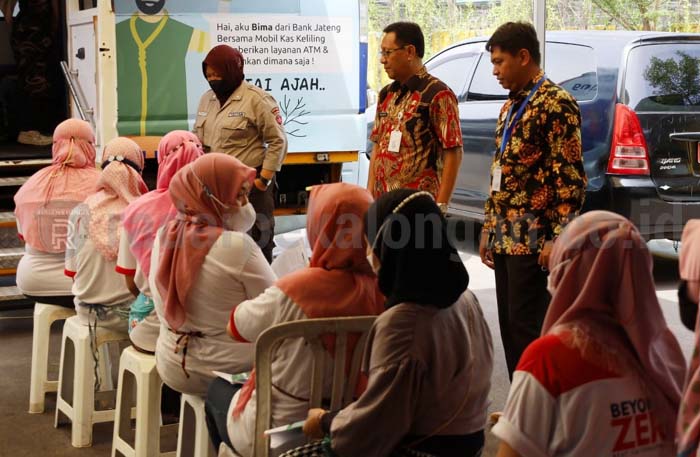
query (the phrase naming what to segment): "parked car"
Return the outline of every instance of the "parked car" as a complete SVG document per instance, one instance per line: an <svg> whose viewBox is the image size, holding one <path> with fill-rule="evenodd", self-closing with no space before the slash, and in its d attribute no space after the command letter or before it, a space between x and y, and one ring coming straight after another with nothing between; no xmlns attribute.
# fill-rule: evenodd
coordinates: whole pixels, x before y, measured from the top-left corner
<svg viewBox="0 0 700 457"><path fill-rule="evenodd" d="M700 94L700 34L592 31L547 32L544 69L548 77L569 91L577 100L581 108L583 153L588 185L584 210L604 209L616 212L632 220L647 239L680 239L684 223L690 218L700 217L700 144ZM452 216L476 223L483 221L483 206L489 193L490 167L495 150L494 135L497 117L508 94L492 74L490 55L485 49L486 38L473 38L448 47L425 62L428 71L446 83L458 97L464 148L464 156L449 211Z"/></svg>

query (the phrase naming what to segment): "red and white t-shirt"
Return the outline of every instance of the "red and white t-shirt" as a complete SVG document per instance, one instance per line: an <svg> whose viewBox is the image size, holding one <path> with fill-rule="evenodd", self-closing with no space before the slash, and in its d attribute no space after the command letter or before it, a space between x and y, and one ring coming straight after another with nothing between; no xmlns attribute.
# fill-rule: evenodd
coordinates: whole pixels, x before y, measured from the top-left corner
<svg viewBox="0 0 700 457"><path fill-rule="evenodd" d="M524 457L591 457L628 457L664 457L673 455L672 443L664 439L640 380L635 376L621 376L583 360L578 350L567 347L558 335L547 335L534 341L523 354L514 374L504 413L491 432Z"/></svg>

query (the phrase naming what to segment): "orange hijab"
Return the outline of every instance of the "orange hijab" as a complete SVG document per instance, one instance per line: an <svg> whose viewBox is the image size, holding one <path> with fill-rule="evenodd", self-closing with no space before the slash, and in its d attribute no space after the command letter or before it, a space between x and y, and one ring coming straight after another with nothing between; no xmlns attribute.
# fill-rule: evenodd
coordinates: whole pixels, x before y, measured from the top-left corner
<svg viewBox="0 0 700 457"><path fill-rule="evenodd" d="M281 278L276 284L282 291L301 307L308 318L315 318L366 315L379 315L384 309L384 298L379 290L376 277L366 259L366 245L363 228L363 217L372 202L371 194L363 188L345 183L314 186L311 192L307 216L307 234L312 250L310 266Z"/></svg>
<svg viewBox="0 0 700 457"><path fill-rule="evenodd" d="M345 182L312 187L307 215L307 234L312 250L310 266L290 274L277 281L276 285L301 308L308 318L320 318L377 315L384 311L384 297L380 292L376 277L366 259L366 243L364 235L363 218L373 200L371 194L365 189ZM233 411L233 417L239 417L251 397L255 387L255 370L243 387ZM324 338L324 347L334 355L335 338ZM348 353L352 354L357 341L356 337L348 339ZM362 391L366 379L360 378L357 390Z"/></svg>

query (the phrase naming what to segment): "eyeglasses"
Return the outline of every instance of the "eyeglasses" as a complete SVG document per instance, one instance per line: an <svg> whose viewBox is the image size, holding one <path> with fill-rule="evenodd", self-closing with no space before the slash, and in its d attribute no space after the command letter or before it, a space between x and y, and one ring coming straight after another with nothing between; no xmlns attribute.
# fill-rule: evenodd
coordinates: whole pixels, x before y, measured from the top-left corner
<svg viewBox="0 0 700 457"><path fill-rule="evenodd" d="M391 54L399 50L404 49L405 49L405 45L397 48L384 50L380 50L378 54L380 58L389 58Z"/></svg>

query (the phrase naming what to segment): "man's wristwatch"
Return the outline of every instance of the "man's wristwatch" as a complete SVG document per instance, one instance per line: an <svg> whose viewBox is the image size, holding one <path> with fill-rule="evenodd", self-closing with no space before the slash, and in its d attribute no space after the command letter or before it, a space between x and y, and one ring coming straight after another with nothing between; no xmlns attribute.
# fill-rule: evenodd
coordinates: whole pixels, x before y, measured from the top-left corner
<svg viewBox="0 0 700 457"><path fill-rule="evenodd" d="M437 203L437 205L443 215L446 215L448 211L448 203Z"/></svg>

